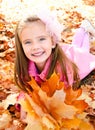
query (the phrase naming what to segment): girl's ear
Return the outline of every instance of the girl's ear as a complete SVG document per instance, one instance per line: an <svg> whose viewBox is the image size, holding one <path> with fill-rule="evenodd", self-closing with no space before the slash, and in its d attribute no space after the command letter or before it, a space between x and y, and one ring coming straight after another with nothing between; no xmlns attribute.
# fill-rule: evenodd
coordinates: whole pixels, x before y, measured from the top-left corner
<svg viewBox="0 0 95 130"><path fill-rule="evenodd" d="M52 49L56 48L55 47L55 43L53 46L52 44Z"/></svg>
<svg viewBox="0 0 95 130"><path fill-rule="evenodd" d="M53 37L52 38L52 49L54 49L56 45L56 43Z"/></svg>

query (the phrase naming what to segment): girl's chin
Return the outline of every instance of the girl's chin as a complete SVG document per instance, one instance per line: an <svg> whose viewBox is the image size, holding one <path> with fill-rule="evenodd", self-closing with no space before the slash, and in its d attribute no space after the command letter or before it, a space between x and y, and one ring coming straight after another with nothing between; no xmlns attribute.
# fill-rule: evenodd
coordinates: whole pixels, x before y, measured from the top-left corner
<svg viewBox="0 0 95 130"><path fill-rule="evenodd" d="M36 58L30 59L36 63L40 64L41 63L45 63L46 62L48 58L38 57L34 57Z"/></svg>

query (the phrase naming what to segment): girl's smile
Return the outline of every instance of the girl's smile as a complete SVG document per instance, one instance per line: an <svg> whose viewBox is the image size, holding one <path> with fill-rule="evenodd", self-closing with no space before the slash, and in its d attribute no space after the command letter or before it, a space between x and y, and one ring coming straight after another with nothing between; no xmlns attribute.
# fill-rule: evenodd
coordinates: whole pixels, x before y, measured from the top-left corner
<svg viewBox="0 0 95 130"><path fill-rule="evenodd" d="M38 51L40 52L35 52L35 53L31 55L37 57L38 57L44 54L44 51Z"/></svg>

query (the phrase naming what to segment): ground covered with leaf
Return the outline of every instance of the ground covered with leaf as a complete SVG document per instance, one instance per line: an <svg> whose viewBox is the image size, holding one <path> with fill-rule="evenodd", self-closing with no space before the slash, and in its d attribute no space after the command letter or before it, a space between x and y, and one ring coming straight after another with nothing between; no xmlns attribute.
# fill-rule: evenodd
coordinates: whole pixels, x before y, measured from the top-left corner
<svg viewBox="0 0 95 130"><path fill-rule="evenodd" d="M31 115L31 111L33 110L35 116L38 121L40 120L42 122L37 124L37 127L31 127L29 120L31 119L31 116L27 116L27 124L23 122L20 119L20 112L18 106L16 106L16 97L17 97L19 93L19 89L17 87L14 82L14 71L15 49L15 41L14 43L15 28L17 24L21 17L22 16L24 16L25 11L31 9L36 5L40 5L42 1L36 0L10 0L10 2L7 0L0 0L0 130L29 130L33 129L34 130L38 130L43 129L48 130L52 129L53 130L89 130L94 130L95 128L95 71L94 71L87 76L83 81L81 86L82 90L77 91L76 94L71 90L67 90L62 91L64 93L65 97L61 97L65 100L63 100L64 104L62 105L60 100L60 107L58 108L54 99L55 99L58 94L58 89L61 92L61 84L58 85L60 86L56 86L58 79L57 75L53 74L52 79L50 79L43 85L42 86L43 90L42 92L36 84L36 86L35 90L39 91L39 95L31 95L36 98L30 99L29 95L25 95L26 99L25 101L20 100L20 104L24 104L24 109ZM84 18L86 18L90 20L95 27L95 1L93 0L79 0L81 1L73 0L54 0L56 1L50 0L43 1L43 3L45 3L49 6L51 10L55 10L57 13L59 21L67 28L62 32L62 42L68 44L72 43L72 38L76 30L79 26ZM38 97L42 98L43 97L43 95L46 100L41 102L39 99L40 104L42 117L38 116L36 112L34 111L39 110L39 106L35 103L36 108L33 108L33 103L37 98ZM95 54L95 40L94 36L91 42L91 53ZM43 107L42 102L46 107L48 112L43 111ZM50 82L55 82L55 86L51 87ZM27 109L29 102L30 104L30 108L28 111ZM64 109L64 113L61 113L61 109ZM63 120L61 120L61 116L65 116ZM36 83L32 82L34 83L31 82L32 86ZM51 106L48 104L55 104L55 106L51 105ZM52 114L48 115L47 113L49 112ZM46 96L45 94L44 92L46 92ZM49 115L52 115L52 119L51 116ZM45 89L48 88L50 89ZM32 115L33 117L33 112Z"/></svg>

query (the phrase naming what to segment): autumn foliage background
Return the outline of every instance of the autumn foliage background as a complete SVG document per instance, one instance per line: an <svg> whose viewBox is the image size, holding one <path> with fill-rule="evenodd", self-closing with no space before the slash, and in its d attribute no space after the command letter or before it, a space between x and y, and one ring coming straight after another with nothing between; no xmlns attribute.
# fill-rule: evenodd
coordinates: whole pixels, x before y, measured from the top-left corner
<svg viewBox="0 0 95 130"><path fill-rule="evenodd" d="M10 0L0 0L0 130L23 130L25 127L27 125L20 121L20 112L15 109L16 98L18 94L19 90L15 84L14 81L14 70L15 50L15 44L14 40L15 30L17 24L21 17L24 16L25 12L34 7L38 5L39 5L40 7L41 3L48 5L51 10L55 10L57 14L59 20L66 28L62 33L62 41L67 44L69 44L72 42L72 38L76 30L79 26L80 25L82 20L86 18L90 20L94 27L95 25L95 0L78 0L80 1L74 0L45 0L41 1L37 0ZM88 106L85 111L87 112L87 116L86 116L85 120L89 120L91 124L91 130L92 130L92 125L94 129L95 127L95 85L94 81L95 79L95 75L93 75L93 77L88 78L88 79L87 84L83 85L82 86L82 99L86 99L85 100L88 104ZM95 39L93 36L93 39L91 43L90 42L91 48L91 53L95 54ZM69 126L69 128L65 130L71 130L69 125L65 123L65 125ZM68 96L69 91L68 89L67 95ZM71 93L72 97L75 95ZM65 101L70 101L67 97L68 100ZM84 130L85 129L80 129L80 130ZM89 81L90 83L89 85L88 83ZM77 124L74 122L73 122L73 123ZM88 128L84 127L86 128L85 130ZM64 122L66 121L65 119Z"/></svg>

